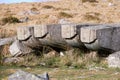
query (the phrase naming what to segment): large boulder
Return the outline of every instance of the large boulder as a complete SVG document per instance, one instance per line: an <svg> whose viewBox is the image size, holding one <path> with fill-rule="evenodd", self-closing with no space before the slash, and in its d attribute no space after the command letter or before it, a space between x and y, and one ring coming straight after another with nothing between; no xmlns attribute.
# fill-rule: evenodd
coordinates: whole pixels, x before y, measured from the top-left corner
<svg viewBox="0 0 120 80"><path fill-rule="evenodd" d="M81 30L81 37L80 35L81 42L83 42L85 46L89 49L97 50L103 48L101 49L106 49L114 51L119 51L120 49L120 45L119 47L120 43L120 37L119 39L120 35L120 25L115 24L107 25L109 24L104 25L106 24L102 25L92 26L86 27L82 27Z"/></svg>
<svg viewBox="0 0 120 80"><path fill-rule="evenodd" d="M8 77L8 80L49 80L49 77L47 73L45 73L41 75L31 74L32 73L25 72L21 70L17 71L17 72L13 74Z"/></svg>
<svg viewBox="0 0 120 80"><path fill-rule="evenodd" d="M116 52L112 54L110 54L107 58L109 68L110 67L119 67L120 69L120 51Z"/></svg>
<svg viewBox="0 0 120 80"><path fill-rule="evenodd" d="M13 42L12 45L11 44L9 50L12 56L16 56L23 55L29 53L31 53L33 50L22 43L18 40L17 40Z"/></svg>

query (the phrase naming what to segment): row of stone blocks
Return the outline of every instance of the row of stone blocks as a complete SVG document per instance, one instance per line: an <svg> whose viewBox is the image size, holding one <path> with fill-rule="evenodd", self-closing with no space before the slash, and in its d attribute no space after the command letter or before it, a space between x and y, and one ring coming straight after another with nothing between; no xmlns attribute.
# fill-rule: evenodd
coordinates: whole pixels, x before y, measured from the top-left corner
<svg viewBox="0 0 120 80"><path fill-rule="evenodd" d="M67 50L71 47L76 47L80 48L81 47L85 47L92 50L107 49L105 50L119 51L120 49L120 25L118 24L54 24L50 25L38 25L26 27L19 27L17 30L17 37L19 41L25 50L24 45L30 48L41 48L43 46L49 46L58 50Z"/></svg>

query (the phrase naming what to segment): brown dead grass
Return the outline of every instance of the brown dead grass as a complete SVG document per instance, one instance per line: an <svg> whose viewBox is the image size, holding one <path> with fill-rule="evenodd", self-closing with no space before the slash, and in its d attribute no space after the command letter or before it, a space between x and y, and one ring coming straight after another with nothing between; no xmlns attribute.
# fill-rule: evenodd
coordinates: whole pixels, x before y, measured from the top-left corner
<svg viewBox="0 0 120 80"><path fill-rule="evenodd" d="M26 17L26 15L29 19L29 21L24 23L10 24L1 25L0 28L8 30L11 30L15 32L16 30L15 28L19 26L26 26L38 24L51 24L58 23L58 21L62 18L64 18L74 23L119 23L120 21L120 5L120 1L109 0L105 1L103 0L99 1L97 0L97 3L92 3L96 0L94 0L91 2L93 0L88 0L86 1L91 1L89 2L82 3L80 0L62 0L57 2L52 2L34 3L28 3L10 4L0 4L0 19L1 21L4 17L11 16L17 17L19 20L22 17ZM40 12L39 14L34 14L32 15L28 13L25 13L29 11L30 10L34 10ZM111 2L115 5L111 6L107 5ZM8 32L6 32L6 34L11 34ZM65 14L62 13L64 12ZM67 18L66 16L67 13ZM99 14L101 15L98 15Z"/></svg>

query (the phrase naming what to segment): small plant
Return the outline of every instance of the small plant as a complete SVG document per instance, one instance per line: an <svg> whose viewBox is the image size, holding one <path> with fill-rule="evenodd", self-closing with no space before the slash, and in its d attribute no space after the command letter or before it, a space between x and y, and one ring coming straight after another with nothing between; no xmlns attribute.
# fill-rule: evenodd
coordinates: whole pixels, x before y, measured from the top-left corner
<svg viewBox="0 0 120 80"><path fill-rule="evenodd" d="M45 5L41 8L50 9L54 9L54 7L50 5Z"/></svg>
<svg viewBox="0 0 120 80"><path fill-rule="evenodd" d="M33 8L32 6L31 11L38 11L38 9L34 7Z"/></svg>
<svg viewBox="0 0 120 80"><path fill-rule="evenodd" d="M65 10L63 11L67 10L71 10L68 8L63 8L59 7L54 9L57 11L60 10Z"/></svg>
<svg viewBox="0 0 120 80"><path fill-rule="evenodd" d="M46 58L42 60L44 62L46 67L59 67L59 63L60 59L59 57L52 57L50 58Z"/></svg>
<svg viewBox="0 0 120 80"><path fill-rule="evenodd" d="M90 13L86 13L84 16L84 20L85 19L89 21L94 20L98 21L102 19L99 18L100 14L98 13L94 13L88 12Z"/></svg>
<svg viewBox="0 0 120 80"><path fill-rule="evenodd" d="M61 17L70 18L74 17L72 15L64 12L60 12L59 15Z"/></svg>
<svg viewBox="0 0 120 80"><path fill-rule="evenodd" d="M88 2L97 2L97 0L80 0L83 2L81 3Z"/></svg>
<svg viewBox="0 0 120 80"><path fill-rule="evenodd" d="M19 19L15 17L11 16L7 17L6 17L2 19L2 24L13 23L19 23Z"/></svg>
<svg viewBox="0 0 120 80"><path fill-rule="evenodd" d="M2 54L0 52L0 66L2 63Z"/></svg>

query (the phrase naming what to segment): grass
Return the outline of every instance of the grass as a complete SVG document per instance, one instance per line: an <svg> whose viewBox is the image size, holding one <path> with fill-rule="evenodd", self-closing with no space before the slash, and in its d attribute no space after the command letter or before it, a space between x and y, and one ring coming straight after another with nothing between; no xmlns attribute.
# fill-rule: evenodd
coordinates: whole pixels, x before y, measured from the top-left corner
<svg viewBox="0 0 120 80"><path fill-rule="evenodd" d="M97 2L97 0L80 0L83 2L81 3L88 2Z"/></svg>
<svg viewBox="0 0 120 80"><path fill-rule="evenodd" d="M41 52L37 53L37 57L35 54L24 55L25 61L21 62L22 63L17 63L9 65L1 65L0 68L0 80L7 80L8 76L13 73L20 69L28 72L36 74L40 74L46 72L50 75L50 79L53 80L111 80L115 79L116 80L120 79L119 74L120 76L120 69L118 68L113 69L109 68L108 68L106 63L104 63L104 60L99 60L99 58L96 53L97 52L90 52L85 54L84 52L79 49L76 48L74 49L63 53L66 55L59 57L61 56L57 56L45 57L45 56L41 54L44 52L45 54L45 51ZM101 67L103 68L105 69L101 69ZM98 67L98 69L95 68ZM92 68L92 70L89 69ZM112 77L115 76L117 77ZM117 71L117 75L116 73Z"/></svg>
<svg viewBox="0 0 120 80"><path fill-rule="evenodd" d="M59 68L63 67L67 67L70 68L68 67L79 68L77 69L82 68L87 68L88 65L95 64L99 64L100 62L99 58L97 56L95 51L95 53L89 52L91 53L84 54L83 52L76 48L69 52L64 52L65 56L62 56L62 57L55 55L57 56L50 54L53 56L46 57L47 54L42 55L43 52L39 52L40 55L37 54L37 56L34 54L29 54L24 56L24 61L22 62L13 64L13 65L24 66L22 65L27 66L35 66L37 65L46 67Z"/></svg>
<svg viewBox="0 0 120 80"><path fill-rule="evenodd" d="M43 6L42 7L42 8L47 9L53 9L55 8L51 5L45 5Z"/></svg>
<svg viewBox="0 0 120 80"><path fill-rule="evenodd" d="M72 18L73 16L72 15L65 12L59 12L59 17L66 18Z"/></svg>
<svg viewBox="0 0 120 80"><path fill-rule="evenodd" d="M39 10L35 7L33 7L32 6L31 11L37 11Z"/></svg>
<svg viewBox="0 0 120 80"><path fill-rule="evenodd" d="M36 74L40 74L46 72L48 72L49 75L51 80L119 80L120 78L120 71L119 73L116 69L112 69L112 70L108 68L105 68L105 70L97 70L99 71L84 69L76 69L72 68L74 69L70 68L49 68L41 67L39 66L26 68L13 66L5 67L6 66L1 66L0 69L1 73L0 71L0 80L7 80L7 77L13 73L14 73L18 70L21 69L21 70Z"/></svg>
<svg viewBox="0 0 120 80"><path fill-rule="evenodd" d="M2 20L1 20L3 25L9 23L19 23L19 19L15 17L11 16L7 17L2 18Z"/></svg>
<svg viewBox="0 0 120 80"><path fill-rule="evenodd" d="M99 18L100 14L101 13L95 13L97 12L93 13L95 12L89 12L84 15L84 19L88 21L100 21L102 19Z"/></svg>

